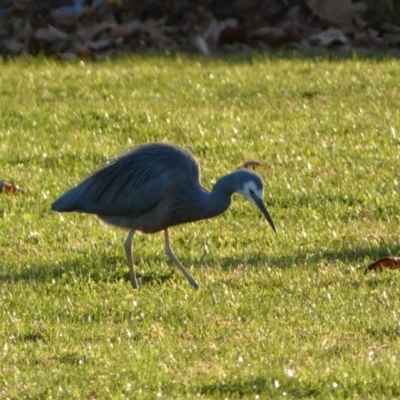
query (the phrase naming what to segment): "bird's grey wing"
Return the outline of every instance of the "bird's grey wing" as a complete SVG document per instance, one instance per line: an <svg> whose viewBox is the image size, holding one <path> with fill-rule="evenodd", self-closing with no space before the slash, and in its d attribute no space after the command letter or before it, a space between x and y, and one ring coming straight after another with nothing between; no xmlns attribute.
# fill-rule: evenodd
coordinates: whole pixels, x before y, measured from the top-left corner
<svg viewBox="0 0 400 400"><path fill-rule="evenodd" d="M172 182L176 183L177 176L194 182L199 181L200 172L197 162L189 152L171 145L152 144L137 147L126 154L112 160L76 187L67 192L53 203L52 209L56 211L75 211L106 215L124 215L134 218L142 215L156 206L166 185L170 187Z"/></svg>
<svg viewBox="0 0 400 400"><path fill-rule="evenodd" d="M63 195L57 202L65 201L71 204L68 211L76 211L107 216L119 216L129 218L137 218L150 211L158 204L167 173L163 173L138 184L132 185L123 185L119 184L118 180L109 182L103 187L100 181L94 182L89 179Z"/></svg>
<svg viewBox="0 0 400 400"><path fill-rule="evenodd" d="M166 172L155 177L153 177L137 185L121 187L118 187L116 192L111 191L107 194L105 191L97 203L101 208L98 213L99 214L113 216L123 216L129 218L137 218L149 212L157 206L160 200L165 182L166 176L169 174Z"/></svg>

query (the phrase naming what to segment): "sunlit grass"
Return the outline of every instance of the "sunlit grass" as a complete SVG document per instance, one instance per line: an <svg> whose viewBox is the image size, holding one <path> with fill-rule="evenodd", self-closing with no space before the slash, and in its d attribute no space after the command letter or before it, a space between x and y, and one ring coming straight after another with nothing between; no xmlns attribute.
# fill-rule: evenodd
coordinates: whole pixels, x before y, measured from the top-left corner
<svg viewBox="0 0 400 400"><path fill-rule="evenodd" d="M399 113L400 68L396 60L270 58L254 55L216 59L176 55L168 57L134 57L95 64L88 62L60 64L50 60L2 62L0 80L0 179L14 181L28 192L19 196L0 195L0 385L2 398L271 398L394 398L400 396L398 374L400 355L399 276L397 271L363 274L358 267L384 255L399 254ZM163 253L163 235L137 235L133 247L141 289L132 291L123 248L125 232L102 225L94 216L52 213L49 208L53 200L110 157L140 142L163 141L179 144L193 151L202 166L202 182L208 189L222 175L253 159L267 165L258 171L265 181L265 201L279 231L276 236L252 204L236 196L230 211L217 219L180 226L171 230L172 245L177 255L201 286L195 292Z"/></svg>

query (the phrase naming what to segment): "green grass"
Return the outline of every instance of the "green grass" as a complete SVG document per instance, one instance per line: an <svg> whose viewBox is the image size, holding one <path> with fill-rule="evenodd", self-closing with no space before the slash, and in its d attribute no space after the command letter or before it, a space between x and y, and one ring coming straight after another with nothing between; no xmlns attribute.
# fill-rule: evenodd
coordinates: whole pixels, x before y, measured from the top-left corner
<svg viewBox="0 0 400 400"><path fill-rule="evenodd" d="M400 65L397 60L271 57L249 54L216 59L188 56L138 56L101 63L60 63L44 59L1 62L0 84L0 178L16 182L28 192L19 196L0 196L0 398L133 398L269 399L274 398L400 398L400 288L398 271L363 274L358 267L382 256L399 254ZM50 212L51 202L110 157L138 143L165 140L189 148L201 162L203 186L211 188L216 179L250 159L262 161L268 168L258 170L265 182L265 201L279 231L276 236L252 204L236 195L231 209L222 217L172 228L171 237L174 251L202 287L195 292L163 253L163 234L135 236L134 252L141 288L135 292L131 287L123 248L126 232L103 225L93 216Z"/></svg>

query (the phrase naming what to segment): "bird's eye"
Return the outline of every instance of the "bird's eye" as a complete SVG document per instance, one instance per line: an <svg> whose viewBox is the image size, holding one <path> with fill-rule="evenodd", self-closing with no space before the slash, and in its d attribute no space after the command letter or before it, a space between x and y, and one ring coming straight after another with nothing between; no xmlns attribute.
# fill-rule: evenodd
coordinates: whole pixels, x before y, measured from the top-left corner
<svg viewBox="0 0 400 400"><path fill-rule="evenodd" d="M255 195L255 194L254 190L250 189L249 192L251 195Z"/></svg>

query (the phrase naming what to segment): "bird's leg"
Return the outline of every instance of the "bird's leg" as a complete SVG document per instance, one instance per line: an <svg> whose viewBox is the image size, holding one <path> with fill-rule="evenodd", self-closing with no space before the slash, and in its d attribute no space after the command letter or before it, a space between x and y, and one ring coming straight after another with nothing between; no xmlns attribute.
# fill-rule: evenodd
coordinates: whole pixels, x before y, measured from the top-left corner
<svg viewBox="0 0 400 400"><path fill-rule="evenodd" d="M130 272L130 277L131 283L133 288L136 289L138 288L138 284L135 272L132 255L132 240L135 232L132 228L129 233L124 244L124 246L128 262L128 264Z"/></svg>
<svg viewBox="0 0 400 400"><path fill-rule="evenodd" d="M182 265L175 255L170 245L169 235L168 231L168 227L167 229L164 229L165 241L165 249L166 253L170 259L180 270L184 275L190 284L193 288L197 289L200 287L199 286L189 273Z"/></svg>

